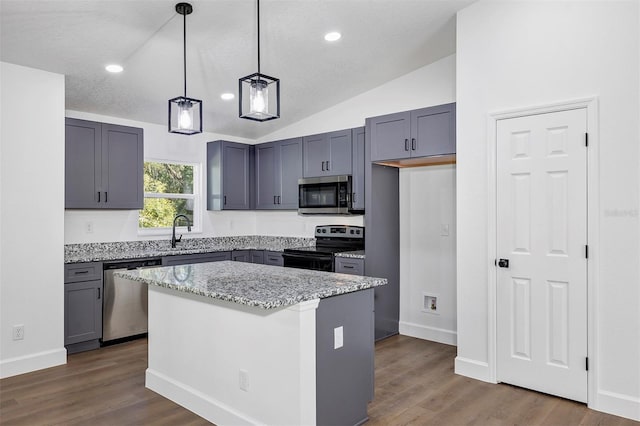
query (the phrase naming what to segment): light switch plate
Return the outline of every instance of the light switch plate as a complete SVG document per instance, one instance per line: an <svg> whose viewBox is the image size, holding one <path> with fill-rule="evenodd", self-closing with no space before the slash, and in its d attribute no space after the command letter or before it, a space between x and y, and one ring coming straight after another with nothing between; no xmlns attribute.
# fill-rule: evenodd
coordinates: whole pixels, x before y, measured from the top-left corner
<svg viewBox="0 0 640 426"><path fill-rule="evenodd" d="M441 224L441 228L440 235L443 236L449 236L450 233L449 228L449 224Z"/></svg>
<svg viewBox="0 0 640 426"><path fill-rule="evenodd" d="M338 327L334 328L334 349L337 349L343 347L343 326Z"/></svg>

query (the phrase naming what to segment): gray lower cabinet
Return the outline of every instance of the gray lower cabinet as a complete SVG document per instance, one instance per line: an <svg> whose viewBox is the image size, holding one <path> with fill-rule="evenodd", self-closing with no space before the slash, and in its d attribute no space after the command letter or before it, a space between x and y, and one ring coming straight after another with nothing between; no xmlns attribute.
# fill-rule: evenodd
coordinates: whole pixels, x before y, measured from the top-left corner
<svg viewBox="0 0 640 426"><path fill-rule="evenodd" d="M142 209L144 201L143 184L143 129L104 123L67 118L65 122L65 209Z"/></svg>
<svg viewBox="0 0 640 426"><path fill-rule="evenodd" d="M255 145L255 177L256 209L298 209L298 179L302 177L302 138L294 138L284 140Z"/></svg>
<svg viewBox="0 0 640 426"><path fill-rule="evenodd" d="M316 425L356 425L364 423L368 419L367 411L368 402L373 400L374 390L374 289L369 289L321 299L316 312ZM340 342L339 335L342 335L342 346Z"/></svg>
<svg viewBox="0 0 640 426"><path fill-rule="evenodd" d="M231 260L232 258L230 251L224 251L220 252L204 253L180 255L166 256L162 257L162 266L175 266L179 265L201 263Z"/></svg>
<svg viewBox="0 0 640 426"><path fill-rule="evenodd" d="M260 264L264 263L264 252L261 250L233 250L232 255L232 260L237 261L249 263L255 263Z"/></svg>
<svg viewBox="0 0 640 426"><path fill-rule="evenodd" d="M356 275L364 275L364 259L358 258L336 257L335 260L335 272Z"/></svg>
<svg viewBox="0 0 640 426"><path fill-rule="evenodd" d="M456 150L456 103L451 103L421 109L367 118L367 126L370 131L371 147L371 162L455 154Z"/></svg>
<svg viewBox="0 0 640 426"><path fill-rule="evenodd" d="M64 303L64 344L69 354L99 348L102 335L102 298L103 292L102 263L97 262L89 263L65 264Z"/></svg>
<svg viewBox="0 0 640 426"><path fill-rule="evenodd" d="M352 133L350 129L331 132L303 137L303 177L316 177L338 175L352 175Z"/></svg>
<svg viewBox="0 0 640 426"><path fill-rule="evenodd" d="M266 251L265 249L264 254L264 264L268 265L279 266L284 266L283 252L270 251Z"/></svg>
<svg viewBox="0 0 640 426"><path fill-rule="evenodd" d="M255 149L253 145L224 141L207 142L207 210L245 210L254 208L254 155Z"/></svg>
<svg viewBox="0 0 640 426"><path fill-rule="evenodd" d="M365 163L365 127L361 127L352 129L352 210L364 211L365 207L365 179L364 175Z"/></svg>

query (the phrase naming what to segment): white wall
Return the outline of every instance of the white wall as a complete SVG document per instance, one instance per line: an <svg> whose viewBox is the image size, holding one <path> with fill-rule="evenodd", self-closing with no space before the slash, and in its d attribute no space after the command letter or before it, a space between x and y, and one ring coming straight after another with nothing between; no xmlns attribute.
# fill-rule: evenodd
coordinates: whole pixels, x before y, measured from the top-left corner
<svg viewBox="0 0 640 426"><path fill-rule="evenodd" d="M590 248L591 260L599 265L594 291L596 308L589 313L595 320L595 353L590 353L590 382L595 392L590 396L589 407L640 420L640 306L638 258L639 154L639 14L637 1L601 1L579 2L545 1L480 1L458 13L457 30L457 149L458 191L457 195L458 249L458 345L457 372L491 381L494 362L489 355L489 318L488 269L494 266L487 252L491 236L487 234L488 157L487 119L489 113L517 107L534 106L592 96L599 96L599 123L588 123L591 128L599 127L599 133L592 135L598 142L592 153L598 157L600 206L598 215L589 219L599 228L600 244Z"/></svg>
<svg viewBox="0 0 640 426"><path fill-rule="evenodd" d="M64 140L64 76L1 62L0 66L1 120L0 143L0 255L0 378L66 363L66 358L63 337L63 278ZM13 341L12 336L13 325L24 325L24 340Z"/></svg>
<svg viewBox="0 0 640 426"><path fill-rule="evenodd" d="M455 101L455 55L451 55L391 81L293 124L260 139L260 141L269 141L355 127L364 126L366 118L391 113L447 103Z"/></svg>
<svg viewBox="0 0 640 426"><path fill-rule="evenodd" d="M401 334L455 345L456 341L456 208L455 204L456 186L456 165L439 165L400 170L399 182L400 188L400 319L399 330ZM424 294L437 297L437 311L424 310ZM448 236L443 230L443 226L448 227Z"/></svg>

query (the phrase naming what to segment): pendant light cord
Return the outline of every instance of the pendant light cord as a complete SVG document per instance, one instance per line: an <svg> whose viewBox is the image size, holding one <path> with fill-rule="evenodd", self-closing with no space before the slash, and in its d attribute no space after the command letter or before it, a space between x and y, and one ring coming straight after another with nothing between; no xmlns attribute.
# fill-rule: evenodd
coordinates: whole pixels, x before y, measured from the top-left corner
<svg viewBox="0 0 640 426"><path fill-rule="evenodd" d="M257 47L258 67L258 74L260 74L260 0L257 0Z"/></svg>
<svg viewBox="0 0 640 426"><path fill-rule="evenodd" d="M187 93L187 88L186 67L186 14L187 13L183 14L183 63L184 85L184 96L186 99Z"/></svg>

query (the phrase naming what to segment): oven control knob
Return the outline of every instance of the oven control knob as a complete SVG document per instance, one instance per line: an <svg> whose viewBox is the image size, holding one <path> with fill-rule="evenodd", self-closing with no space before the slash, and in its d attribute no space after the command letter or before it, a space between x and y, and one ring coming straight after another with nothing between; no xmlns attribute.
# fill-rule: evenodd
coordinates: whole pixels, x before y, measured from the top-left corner
<svg viewBox="0 0 640 426"><path fill-rule="evenodd" d="M316 229L318 230L315 232L320 233L323 231L321 229Z"/></svg>
<svg viewBox="0 0 640 426"><path fill-rule="evenodd" d="M356 230L356 234L360 234L362 232L360 230Z"/></svg>
<svg viewBox="0 0 640 426"><path fill-rule="evenodd" d="M350 234L354 234L354 230L350 230Z"/></svg>
<svg viewBox="0 0 640 426"><path fill-rule="evenodd" d="M326 233L326 229L322 229L322 233Z"/></svg>

